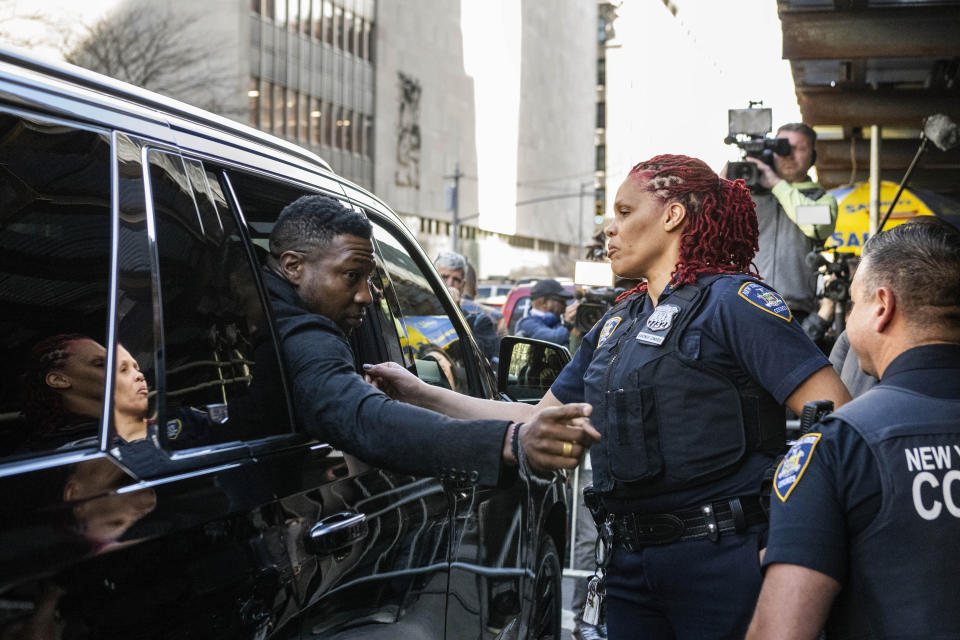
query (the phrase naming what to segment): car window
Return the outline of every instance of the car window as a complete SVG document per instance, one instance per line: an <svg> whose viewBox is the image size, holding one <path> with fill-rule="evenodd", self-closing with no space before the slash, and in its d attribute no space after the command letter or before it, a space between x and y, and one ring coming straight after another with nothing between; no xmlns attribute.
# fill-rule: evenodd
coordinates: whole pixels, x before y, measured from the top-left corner
<svg viewBox="0 0 960 640"><path fill-rule="evenodd" d="M83 447L96 447L103 404L105 377L103 345L107 328L111 248L110 139L105 133L80 129L43 119L0 113L0 357L3 375L0 381L0 460Z"/></svg>
<svg viewBox="0 0 960 640"><path fill-rule="evenodd" d="M287 433L292 430L276 350L249 255L235 219L229 209L218 175L198 161L163 151L151 150L148 155L160 288L163 367L157 411L163 428L161 436L173 450Z"/></svg>
<svg viewBox="0 0 960 640"><path fill-rule="evenodd" d="M413 369L420 378L428 383L469 394L468 380L463 350L465 345L441 302L430 285L430 281L398 239L376 222L374 228L375 247L386 277L383 283L383 297L394 318L394 327L403 352L404 363Z"/></svg>

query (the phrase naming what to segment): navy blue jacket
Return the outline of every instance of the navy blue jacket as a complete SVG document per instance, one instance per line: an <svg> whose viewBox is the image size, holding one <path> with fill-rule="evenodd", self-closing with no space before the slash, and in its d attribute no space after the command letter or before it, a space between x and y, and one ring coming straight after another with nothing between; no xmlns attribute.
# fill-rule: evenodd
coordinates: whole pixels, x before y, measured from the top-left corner
<svg viewBox="0 0 960 640"><path fill-rule="evenodd" d="M712 422L740 408L736 403L721 406L704 398L693 376L658 377L654 365L668 352L675 353L673 341L683 357L717 373L741 391L759 387L779 405L812 374L830 363L803 332L777 293L741 274L727 274L717 277L702 275L697 280L711 280L705 299L692 318L667 314L670 309L680 313L684 304L675 303L675 296L683 296L693 287L665 288L655 308L648 296L633 296L612 308L586 336L570 364L562 372L550 390L563 403L587 401L595 407L590 420L604 437L590 449L595 489L604 492L604 504L612 511L668 512L699 505L722 497L758 494L774 457L762 450L747 451L735 472L701 484L641 497L631 482L619 479L628 468L640 469L639 452L652 453L656 448L644 446L639 432L655 427L662 418L674 423L681 417L698 427L671 429L672 436L681 438L708 430ZM704 457L732 451L727 443L705 437L689 447ZM677 325L678 336L670 329L669 340L658 342L658 316L666 326ZM612 491L600 483L605 476L616 481ZM615 457L621 462L619 471L611 462Z"/></svg>
<svg viewBox="0 0 960 640"><path fill-rule="evenodd" d="M778 470L772 502L770 537L763 564L786 563L806 567L831 576L843 585L828 626L833 637L959 637L960 615L953 586L960 567L960 554L955 543L960 533L960 490L960 345L934 344L909 349L891 361L878 385L825 419L795 445Z"/></svg>
<svg viewBox="0 0 960 640"><path fill-rule="evenodd" d="M569 348L569 330L563 326L559 319L555 314L548 312L543 315L536 315L529 313L518 322L517 326L516 335L551 342Z"/></svg>
<svg viewBox="0 0 960 640"><path fill-rule="evenodd" d="M496 322L493 315L468 296L462 296L460 303L461 310L470 325L478 345L485 356L492 361L498 357L500 340L497 330Z"/></svg>
<svg viewBox="0 0 960 640"><path fill-rule="evenodd" d="M355 370L353 352L346 336L329 318L307 311L292 284L272 273L265 271L264 278L270 297L292 388L298 423L308 433L374 465L417 475L454 477L490 486L497 484L501 470L503 441L509 422L500 420L457 420L429 410L393 400L365 381Z"/></svg>

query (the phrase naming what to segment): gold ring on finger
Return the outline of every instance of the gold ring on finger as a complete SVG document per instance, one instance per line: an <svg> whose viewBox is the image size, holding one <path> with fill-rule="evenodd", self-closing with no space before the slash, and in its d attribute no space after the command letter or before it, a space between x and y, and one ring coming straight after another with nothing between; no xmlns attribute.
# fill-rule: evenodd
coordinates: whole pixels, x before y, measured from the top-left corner
<svg viewBox="0 0 960 640"><path fill-rule="evenodd" d="M562 450L562 457L572 457L573 443L564 440Z"/></svg>

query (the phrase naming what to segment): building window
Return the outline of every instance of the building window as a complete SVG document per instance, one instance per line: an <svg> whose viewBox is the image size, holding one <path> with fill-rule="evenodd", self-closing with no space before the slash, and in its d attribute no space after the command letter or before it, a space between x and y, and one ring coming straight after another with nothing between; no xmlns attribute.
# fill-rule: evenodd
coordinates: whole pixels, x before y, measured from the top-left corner
<svg viewBox="0 0 960 640"><path fill-rule="evenodd" d="M272 97L273 114L271 128L273 134L282 135L284 119L284 87L274 84L272 88L273 98Z"/></svg>
<svg viewBox="0 0 960 640"><path fill-rule="evenodd" d="M274 7L273 18L278 26L285 26L287 19L287 0L274 0Z"/></svg>
<svg viewBox="0 0 960 640"><path fill-rule="evenodd" d="M299 30L299 0L287 0L288 7L287 24L290 30L295 32Z"/></svg>
<svg viewBox="0 0 960 640"><path fill-rule="evenodd" d="M595 169L597 171L605 171L605 145L601 144L596 146Z"/></svg>
<svg viewBox="0 0 960 640"><path fill-rule="evenodd" d="M272 84L262 79L260 79L260 86L259 107L260 111L258 123L260 129L267 131L271 130L271 110Z"/></svg>
<svg viewBox="0 0 960 640"><path fill-rule="evenodd" d="M323 122L323 115L321 107L323 102L312 96L310 99L309 126L309 141L311 145L318 145L322 142L320 133Z"/></svg>
<svg viewBox="0 0 960 640"><path fill-rule="evenodd" d="M362 55L363 59L370 61L372 58L372 39L371 41L373 26L369 21L364 20L363 27L363 40Z"/></svg>
<svg viewBox="0 0 960 640"><path fill-rule="evenodd" d="M363 118L364 128L362 154L367 157L372 157L373 147L373 120L372 116L366 115Z"/></svg>
<svg viewBox="0 0 960 640"><path fill-rule="evenodd" d="M354 20L352 11L345 10L344 15L344 49L347 53L356 54L356 49L354 48L355 40Z"/></svg>
<svg viewBox="0 0 960 640"><path fill-rule="evenodd" d="M601 129L605 129L605 101L597 102L596 113L596 128Z"/></svg>
<svg viewBox="0 0 960 640"><path fill-rule="evenodd" d="M297 139L297 111L298 93L292 89L286 88L286 110L285 108L286 119L285 136L291 139Z"/></svg>
<svg viewBox="0 0 960 640"><path fill-rule="evenodd" d="M330 0L322 0L323 12L323 40L328 44L332 46L333 44L333 8Z"/></svg>
<svg viewBox="0 0 960 640"><path fill-rule="evenodd" d="M300 0L300 30L304 35L309 36L311 32L311 0Z"/></svg>
<svg viewBox="0 0 960 640"><path fill-rule="evenodd" d="M354 128L353 117L353 111L348 109L345 111L343 123L344 149L348 151L354 151L353 142L354 144L354 137L353 132Z"/></svg>
<svg viewBox="0 0 960 640"><path fill-rule="evenodd" d="M344 142L345 138L345 130L346 110L342 107L338 106L336 110L337 117L336 118L336 134L334 144L336 148L341 149L345 148Z"/></svg>
<svg viewBox="0 0 960 640"><path fill-rule="evenodd" d="M333 44L336 48L343 49L343 9L337 6L334 6L333 13Z"/></svg>
<svg viewBox="0 0 960 640"><path fill-rule="evenodd" d="M597 84L601 86L605 86L605 57L599 57L597 63Z"/></svg>
<svg viewBox="0 0 960 640"><path fill-rule="evenodd" d="M251 0L251 4L250 7L252 12L257 14L261 14L261 0Z"/></svg>
<svg viewBox="0 0 960 640"><path fill-rule="evenodd" d="M319 123L324 127L320 130L320 144L324 144L329 147L333 147L333 138L335 115L332 102L323 102L320 110L324 112Z"/></svg>
<svg viewBox="0 0 960 640"><path fill-rule="evenodd" d="M301 143L309 143L309 125L311 121L308 114L309 101L307 95L302 94L299 96L298 111L298 138Z"/></svg>
<svg viewBox="0 0 960 640"><path fill-rule="evenodd" d="M321 0L311 0L312 36L319 41L322 41L323 35L322 31L323 23L323 17Z"/></svg>
<svg viewBox="0 0 960 640"><path fill-rule="evenodd" d="M259 128L260 106L260 83L259 79L255 77L251 77L249 85L248 93L249 123L251 127Z"/></svg>

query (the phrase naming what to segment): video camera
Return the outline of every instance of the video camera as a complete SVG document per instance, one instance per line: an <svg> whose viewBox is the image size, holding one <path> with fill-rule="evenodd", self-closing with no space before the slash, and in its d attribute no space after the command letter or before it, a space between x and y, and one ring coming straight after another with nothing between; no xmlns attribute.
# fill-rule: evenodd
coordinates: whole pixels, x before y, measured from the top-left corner
<svg viewBox="0 0 960 640"><path fill-rule="evenodd" d="M750 101L748 109L728 109L728 123L729 135L723 140L727 144L736 144L743 152L743 158L750 157L757 159L774 168L774 155L786 156L790 154L790 144L788 140L779 138L769 138L765 135L772 131L772 109L757 107L763 103ZM745 161L728 163L726 178L732 180L743 179L747 187L755 192L763 189L759 182L759 169L755 164Z"/></svg>
<svg viewBox="0 0 960 640"><path fill-rule="evenodd" d="M574 327L583 334L587 333L604 315L614 303L616 299L625 289L618 287L600 287L579 289L574 293L580 302L574 320Z"/></svg>
<svg viewBox="0 0 960 640"><path fill-rule="evenodd" d="M837 251L837 248L823 248L809 252L805 257L805 264L816 271L822 270L828 275L834 275L835 278L825 283L823 296L840 303L844 303L850 300L850 274L849 261L856 257L854 253ZM822 255L821 251L832 251L834 257L833 261L829 261Z"/></svg>

